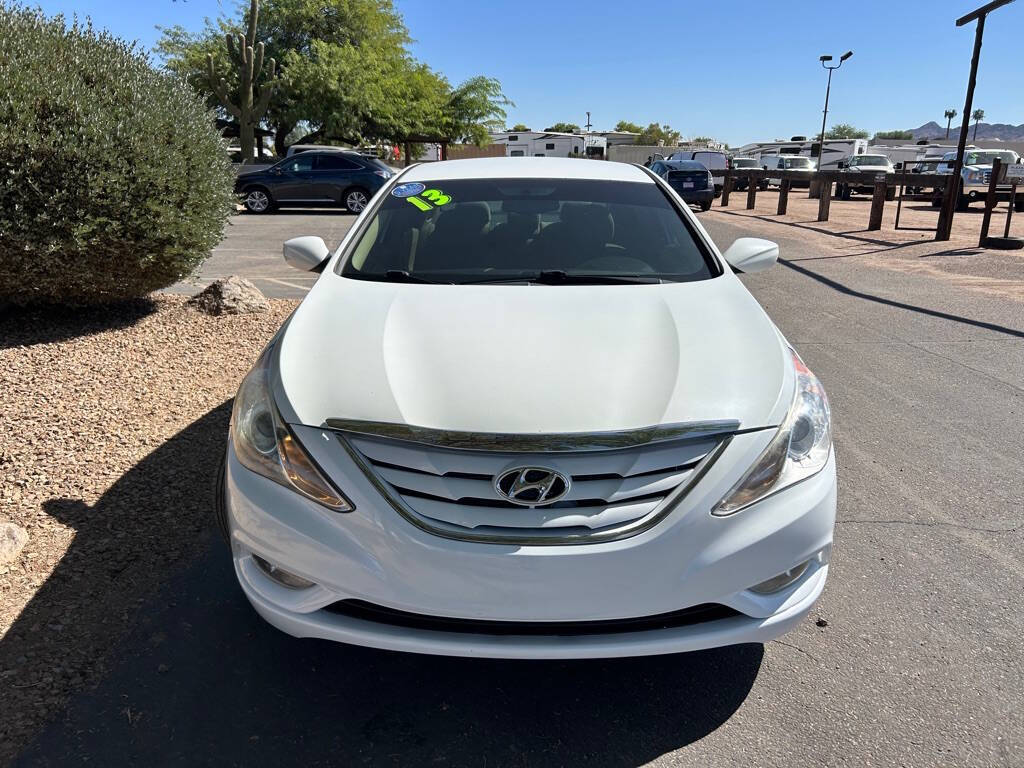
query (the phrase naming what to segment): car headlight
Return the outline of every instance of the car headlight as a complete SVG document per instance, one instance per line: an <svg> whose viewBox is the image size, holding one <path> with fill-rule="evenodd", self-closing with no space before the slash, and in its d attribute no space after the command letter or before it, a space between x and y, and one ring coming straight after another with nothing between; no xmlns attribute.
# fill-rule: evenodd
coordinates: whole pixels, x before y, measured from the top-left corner
<svg viewBox="0 0 1024 768"><path fill-rule="evenodd" d="M967 175L967 180L970 182L979 182L983 180L983 173L975 170L970 170Z"/></svg>
<svg viewBox="0 0 1024 768"><path fill-rule="evenodd" d="M797 385L793 403L785 420L774 437L752 466L715 507L711 513L717 516L730 515L780 490L818 473L827 463L831 449L830 410L826 394L819 380L806 366L794 350L790 350L796 371Z"/></svg>
<svg viewBox="0 0 1024 768"><path fill-rule="evenodd" d="M274 403L269 384L269 362L274 345L269 345L242 382L233 404L231 423L231 438L238 461L248 469L292 489L309 498L333 510L343 512L352 511L354 507L325 477L281 418Z"/></svg>

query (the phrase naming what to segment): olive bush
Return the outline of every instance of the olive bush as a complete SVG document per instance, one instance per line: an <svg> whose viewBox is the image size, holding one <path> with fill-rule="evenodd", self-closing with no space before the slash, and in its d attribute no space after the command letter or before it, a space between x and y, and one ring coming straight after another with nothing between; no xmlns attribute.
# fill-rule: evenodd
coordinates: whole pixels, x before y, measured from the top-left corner
<svg viewBox="0 0 1024 768"><path fill-rule="evenodd" d="M89 23L71 22L0 1L0 304L62 303L71 305L100 304L139 296L172 284L192 272L217 244L231 209L234 175L211 114L186 82L155 68L135 46L93 29Z"/></svg>

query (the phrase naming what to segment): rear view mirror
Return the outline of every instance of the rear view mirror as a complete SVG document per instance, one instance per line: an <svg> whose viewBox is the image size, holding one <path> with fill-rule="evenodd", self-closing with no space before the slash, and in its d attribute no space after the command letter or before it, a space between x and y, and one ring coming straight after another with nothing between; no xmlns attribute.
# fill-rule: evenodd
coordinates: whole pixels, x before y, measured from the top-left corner
<svg viewBox="0 0 1024 768"><path fill-rule="evenodd" d="M330 255L329 250L322 238L314 236L302 236L290 239L283 244L283 255L286 263L295 268L304 271L321 271Z"/></svg>
<svg viewBox="0 0 1024 768"><path fill-rule="evenodd" d="M723 255L726 261L736 270L743 273L754 273L762 271L775 264L779 256L779 246L774 242L757 238L738 238Z"/></svg>

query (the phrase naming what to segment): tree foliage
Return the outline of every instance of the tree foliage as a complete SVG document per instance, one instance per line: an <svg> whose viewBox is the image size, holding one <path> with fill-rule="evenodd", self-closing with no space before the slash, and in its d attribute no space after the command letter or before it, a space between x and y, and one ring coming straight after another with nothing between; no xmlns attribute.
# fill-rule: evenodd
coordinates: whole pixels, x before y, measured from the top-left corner
<svg viewBox="0 0 1024 768"><path fill-rule="evenodd" d="M530 128L524 124L520 123L515 124L517 125L512 126L510 130L514 132L526 132L530 131Z"/></svg>
<svg viewBox="0 0 1024 768"><path fill-rule="evenodd" d="M137 297L174 283L194 271L218 242L232 207L234 175L211 114L196 93L177 78L152 67L146 56L130 45L77 20L69 26L62 17L47 18L39 11L0 4L0 81L4 86L0 105L0 265L0 303L96 304Z"/></svg>
<svg viewBox="0 0 1024 768"><path fill-rule="evenodd" d="M668 124L662 125L658 123L650 123L648 127L642 130L635 143L639 145L656 146L677 146L680 137L680 133L672 129Z"/></svg>
<svg viewBox="0 0 1024 768"><path fill-rule="evenodd" d="M636 133L641 133L643 129L640 125L624 120L620 120L616 125L614 131Z"/></svg>
<svg viewBox="0 0 1024 768"><path fill-rule="evenodd" d="M544 129L547 132L574 133L580 133L580 126L574 123L562 122L558 122Z"/></svg>
<svg viewBox="0 0 1024 768"><path fill-rule="evenodd" d="M400 141L414 135L465 139L479 143L486 141L488 130L503 127L507 102L496 79L476 76L455 87L426 64L416 61L408 51L409 34L391 0L262 0L256 37L266 46L266 56L277 59L282 79L269 104L266 123L276 132L277 152L284 152L286 138L299 126L307 128L304 140L331 139L351 142ZM204 61L211 52L218 72L227 68L228 60L215 41L241 25L238 18L207 19L204 29L192 35L180 27L164 28L157 49L170 69L187 79L199 92L209 97L213 92Z"/></svg>
<svg viewBox="0 0 1024 768"><path fill-rule="evenodd" d="M874 136L874 140L911 140L914 138L912 132L907 130L892 130L890 131L884 131L876 132Z"/></svg>
<svg viewBox="0 0 1024 768"><path fill-rule="evenodd" d="M825 134L825 139L867 139L869 136L869 132L865 130L859 129L850 124L840 123L832 126Z"/></svg>

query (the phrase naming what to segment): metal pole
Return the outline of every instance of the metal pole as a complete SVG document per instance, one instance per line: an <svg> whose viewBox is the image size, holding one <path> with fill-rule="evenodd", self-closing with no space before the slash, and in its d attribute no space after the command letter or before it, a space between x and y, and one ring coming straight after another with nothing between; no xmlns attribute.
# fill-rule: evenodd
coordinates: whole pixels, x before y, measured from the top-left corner
<svg viewBox="0 0 1024 768"><path fill-rule="evenodd" d="M818 171L822 170L821 166L823 154L824 133L825 133L829 99L830 93L830 84L833 67L826 67L828 70L828 78L821 131L819 140L818 165Z"/></svg>
<svg viewBox="0 0 1024 768"><path fill-rule="evenodd" d="M953 183L947 187L946 194L943 201L942 218L943 228L937 234L936 240L943 241L948 241L950 237L956 201L960 194L961 184L961 174L963 167L963 159L976 81L986 15L982 14L977 17L976 34L961 129L958 141L957 155L952 174Z"/></svg>

